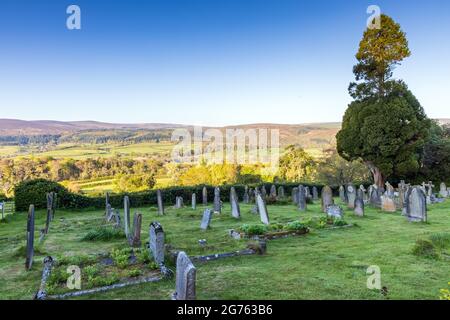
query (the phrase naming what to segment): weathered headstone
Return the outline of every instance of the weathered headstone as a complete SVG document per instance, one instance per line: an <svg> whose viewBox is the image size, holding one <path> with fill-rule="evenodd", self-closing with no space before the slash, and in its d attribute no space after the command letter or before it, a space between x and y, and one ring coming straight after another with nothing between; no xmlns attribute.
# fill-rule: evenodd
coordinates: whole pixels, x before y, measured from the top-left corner
<svg viewBox="0 0 450 320"><path fill-rule="evenodd" d="M25 266L26 270L30 270L32 266L33 262L34 252L34 241L35 219L35 214L34 205L30 205L28 214L27 223L27 229L26 240L27 238L26 247L26 259Z"/></svg>
<svg viewBox="0 0 450 320"><path fill-rule="evenodd" d="M332 189L328 186L324 186L322 190L321 201L322 211L327 214L327 207L334 204L333 194Z"/></svg>
<svg viewBox="0 0 450 320"><path fill-rule="evenodd" d="M132 235L129 240L130 245L133 247L140 247L141 245L141 240L140 238L141 234L142 218L142 214L136 213L135 213L133 221L133 230Z"/></svg>
<svg viewBox="0 0 450 320"><path fill-rule="evenodd" d="M202 190L202 201L204 206L206 206L208 204L208 200L207 189L205 185Z"/></svg>
<svg viewBox="0 0 450 320"><path fill-rule="evenodd" d="M350 209L354 209L355 205L356 195L356 189L354 185L352 184L348 184L346 188L347 199L348 203L348 208Z"/></svg>
<svg viewBox="0 0 450 320"><path fill-rule="evenodd" d="M267 196L267 191L265 185L263 185L261 186L261 190L260 192L263 199L266 200Z"/></svg>
<svg viewBox="0 0 450 320"><path fill-rule="evenodd" d="M362 190L357 190L359 191L355 200L355 205L354 212L356 216L360 216L360 217L364 216L364 211L365 207L364 200L364 194Z"/></svg>
<svg viewBox="0 0 450 320"><path fill-rule="evenodd" d="M245 186L244 192L243 199L244 204L249 204L250 202L249 190L248 186Z"/></svg>
<svg viewBox="0 0 450 320"><path fill-rule="evenodd" d="M409 220L413 222L427 222L427 207L426 196L423 192L420 187L414 187L410 189L409 188L406 198L407 205L406 210L406 215Z"/></svg>
<svg viewBox="0 0 450 320"><path fill-rule="evenodd" d="M307 197L305 187L302 185L301 184L298 188L298 209L301 211L305 211L307 210L306 195Z"/></svg>
<svg viewBox="0 0 450 320"><path fill-rule="evenodd" d="M176 199L175 207L176 209L180 209L183 208L184 204L184 202L183 197L179 196L177 196Z"/></svg>
<svg viewBox="0 0 450 320"><path fill-rule="evenodd" d="M272 185L270 189L270 193L269 196L272 201L276 201L277 197L277 195L276 186L274 185Z"/></svg>
<svg viewBox="0 0 450 320"><path fill-rule="evenodd" d="M278 191L278 198L279 200L283 200L285 197L285 191L283 186L279 186Z"/></svg>
<svg viewBox="0 0 450 320"><path fill-rule="evenodd" d="M317 187L315 186L313 186L312 191L312 196L314 201L315 201L319 200L319 196Z"/></svg>
<svg viewBox="0 0 450 320"><path fill-rule="evenodd" d="M344 214L344 212L342 208L340 206L336 205L329 205L326 210L327 216L335 218L342 219Z"/></svg>
<svg viewBox="0 0 450 320"><path fill-rule="evenodd" d="M205 209L203 213L203 215L200 228L203 230L207 230L209 227L211 221L212 213L211 209Z"/></svg>
<svg viewBox="0 0 450 320"><path fill-rule="evenodd" d="M164 204L161 190L158 189L156 192L157 199L158 213L160 215L164 215Z"/></svg>
<svg viewBox="0 0 450 320"><path fill-rule="evenodd" d="M196 300L196 269L189 258L185 252L182 251L178 253L176 265L176 290L173 296L174 300Z"/></svg>
<svg viewBox="0 0 450 320"><path fill-rule="evenodd" d="M376 207L380 208L381 206L381 200L382 190L375 185L372 185L370 189L369 200L370 200L370 204Z"/></svg>
<svg viewBox="0 0 450 320"><path fill-rule="evenodd" d="M124 203L124 230L127 240L130 236L130 204L129 197L127 196L125 196L123 201Z"/></svg>
<svg viewBox="0 0 450 320"><path fill-rule="evenodd" d="M365 189L364 185L361 184L358 190L359 191L361 196L363 200L366 200L367 198L366 191L367 193L366 187Z"/></svg>
<svg viewBox="0 0 450 320"><path fill-rule="evenodd" d="M394 199L388 196L388 195L385 195L381 196L381 207L382 211L387 212L396 212L396 205Z"/></svg>
<svg viewBox="0 0 450 320"><path fill-rule="evenodd" d="M220 214L221 212L221 206L220 192L220 188L218 187L217 186L214 190L214 213L216 213Z"/></svg>
<svg viewBox="0 0 450 320"><path fill-rule="evenodd" d="M241 215L240 214L240 208L237 195L234 187L231 187L230 192L230 196L231 212L232 216L237 219L240 219Z"/></svg>
<svg viewBox="0 0 450 320"><path fill-rule="evenodd" d="M191 205L193 210L196 210L196 194L194 193L192 194Z"/></svg>
<svg viewBox="0 0 450 320"><path fill-rule="evenodd" d="M150 224L149 233L150 241L149 245L150 253L154 260L158 265L164 264L165 250L165 237L163 228L159 222L154 221Z"/></svg>
<svg viewBox="0 0 450 320"><path fill-rule="evenodd" d="M292 200L293 204L298 205L299 198L298 189L299 188L295 187L292 190Z"/></svg>
<svg viewBox="0 0 450 320"><path fill-rule="evenodd" d="M266 204L261 194L259 192L256 196L256 203L258 211L260 215L261 222L264 224L269 225L270 223L268 214Z"/></svg>
<svg viewBox="0 0 450 320"><path fill-rule="evenodd" d="M449 194L445 183L443 181L440 185L440 195L442 198L446 198L449 197Z"/></svg>
<svg viewBox="0 0 450 320"><path fill-rule="evenodd" d="M347 196L346 194L345 187L341 185L339 188L339 195L341 202L346 203L348 202Z"/></svg>
<svg viewBox="0 0 450 320"><path fill-rule="evenodd" d="M309 187L310 186L305 186L305 191L306 197L308 200L309 198L311 202L313 200L312 197L311 191Z"/></svg>

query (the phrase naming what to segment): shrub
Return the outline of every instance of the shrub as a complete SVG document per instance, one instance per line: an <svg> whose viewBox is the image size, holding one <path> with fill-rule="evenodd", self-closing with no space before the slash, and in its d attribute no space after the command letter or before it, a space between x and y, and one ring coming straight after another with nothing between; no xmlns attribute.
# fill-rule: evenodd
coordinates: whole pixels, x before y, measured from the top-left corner
<svg viewBox="0 0 450 320"><path fill-rule="evenodd" d="M97 276L90 279L88 279L87 285L89 288L98 287L108 286L118 282L120 280L119 276L115 274L112 274L107 276L101 277L103 276Z"/></svg>
<svg viewBox="0 0 450 320"><path fill-rule="evenodd" d="M81 241L109 241L115 239L121 239L125 238L125 234L121 229L117 229L110 227L97 227L89 232L81 238Z"/></svg>
<svg viewBox="0 0 450 320"><path fill-rule="evenodd" d="M113 249L111 252L111 257L114 261L117 266L121 269L124 269L129 265L130 249L126 248L122 249Z"/></svg>
<svg viewBox="0 0 450 320"><path fill-rule="evenodd" d="M138 269L132 269L128 271L127 271L126 275L131 278L140 276L141 274L142 276L142 271Z"/></svg>
<svg viewBox="0 0 450 320"><path fill-rule="evenodd" d="M136 255L137 261L144 264L147 263L148 263L152 260L150 254L149 250L143 249L141 247L138 251L137 249L135 253Z"/></svg>
<svg viewBox="0 0 450 320"><path fill-rule="evenodd" d="M292 221L294 222L289 222L285 227L286 230L291 231L299 231L304 229L307 227L300 221Z"/></svg>
<svg viewBox="0 0 450 320"><path fill-rule="evenodd" d="M250 236L257 235L262 235L268 231L268 227L265 225L251 225L245 224L240 227L240 229L241 231Z"/></svg>
<svg viewBox="0 0 450 320"><path fill-rule="evenodd" d="M413 254L417 256L421 256L427 258L434 259L438 259L439 257L439 252L437 251L435 246L431 240L423 239L418 239L415 244L414 248L413 249Z"/></svg>
<svg viewBox="0 0 450 320"><path fill-rule="evenodd" d="M334 219L333 221L333 225L336 226L340 227L341 226L346 226L349 224L343 219Z"/></svg>

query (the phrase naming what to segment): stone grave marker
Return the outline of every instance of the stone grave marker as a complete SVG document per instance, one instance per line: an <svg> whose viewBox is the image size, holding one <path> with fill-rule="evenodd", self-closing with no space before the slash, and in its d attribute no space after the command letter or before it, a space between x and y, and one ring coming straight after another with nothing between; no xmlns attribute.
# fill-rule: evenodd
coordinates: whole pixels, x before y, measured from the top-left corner
<svg viewBox="0 0 450 320"><path fill-rule="evenodd" d="M240 208L237 195L234 187L231 187L230 192L230 196L231 212L232 216L237 219L240 219L241 215L240 212Z"/></svg>
<svg viewBox="0 0 450 320"><path fill-rule="evenodd" d="M222 205L221 206L220 192L220 188L218 187L217 186L214 190L214 213L218 213L219 214L221 213L221 209Z"/></svg>
<svg viewBox="0 0 450 320"><path fill-rule="evenodd" d="M283 186L279 186L278 191L278 199L281 200L285 199L285 191Z"/></svg>
<svg viewBox="0 0 450 320"><path fill-rule="evenodd" d="M127 196L125 196L123 201L124 203L124 231L127 239L129 239L130 235L130 204L129 197Z"/></svg>
<svg viewBox="0 0 450 320"><path fill-rule="evenodd" d="M203 213L203 215L200 228L203 230L207 230L209 228L212 216L212 212L211 209L205 209Z"/></svg>
<svg viewBox="0 0 450 320"><path fill-rule="evenodd" d="M306 196L307 198L305 187L302 185L301 184L298 188L298 209L301 211L306 211L307 209Z"/></svg>
<svg viewBox="0 0 450 320"><path fill-rule="evenodd" d="M406 215L409 221L416 222L427 222L427 207L426 196L420 188L421 187L413 187L408 191L407 196L407 202Z"/></svg>
<svg viewBox="0 0 450 320"><path fill-rule="evenodd" d="M150 224L149 233L150 242L149 245L150 253L154 260L158 265L164 264L165 252L165 235L162 226L159 222L154 221Z"/></svg>
<svg viewBox="0 0 450 320"><path fill-rule="evenodd" d="M299 198L298 187L294 187L292 190L292 200L294 205L298 205Z"/></svg>
<svg viewBox="0 0 450 320"><path fill-rule="evenodd" d="M161 190L158 189L156 193L157 198L158 214L160 215L164 215L164 204Z"/></svg>
<svg viewBox="0 0 450 320"><path fill-rule="evenodd" d="M355 200L355 206L354 211L355 215L360 217L364 216L365 207L364 200L364 194L362 190L357 190L359 191L357 196Z"/></svg>
<svg viewBox="0 0 450 320"><path fill-rule="evenodd" d="M396 212L396 205L394 199L388 196L388 195L385 195L381 196L381 207L382 211L387 212Z"/></svg>
<svg viewBox="0 0 450 320"><path fill-rule="evenodd" d="M196 210L196 194L194 193L193 192L191 201L192 209L195 210Z"/></svg>
<svg viewBox="0 0 450 320"><path fill-rule="evenodd" d="M176 265L176 290L173 296L174 300L196 300L196 269L189 258L185 252L182 251L178 253Z"/></svg>
<svg viewBox="0 0 450 320"><path fill-rule="evenodd" d="M260 215L261 222L264 224L269 225L270 223L267 209L266 204L261 194L259 192L256 196L256 203L258 211Z"/></svg>
<svg viewBox="0 0 450 320"><path fill-rule="evenodd" d="M315 186L313 186L312 191L312 196L314 201L315 201L319 200L319 196L317 187Z"/></svg>
<svg viewBox="0 0 450 320"><path fill-rule="evenodd" d="M142 218L142 214L138 213L134 213L133 225L132 234L129 240L130 245L133 247L140 247L141 245L141 238L140 240L141 234Z"/></svg>
<svg viewBox="0 0 450 320"><path fill-rule="evenodd" d="M348 184L346 188L346 191L348 203L348 208L350 209L354 209L355 205L356 195L356 189L354 185L352 184Z"/></svg>
<svg viewBox="0 0 450 320"><path fill-rule="evenodd" d="M344 186L341 185L339 188L339 195L341 202L345 203L349 202L347 200L346 192Z"/></svg>
<svg viewBox="0 0 450 320"><path fill-rule="evenodd" d="M30 205L27 220L26 247L26 259L25 266L26 270L30 270L32 266L33 262L34 252L34 242L35 220L35 214L34 205Z"/></svg>
<svg viewBox="0 0 450 320"><path fill-rule="evenodd" d="M443 181L440 185L440 195L442 198L446 198L449 197L449 194L445 183Z"/></svg>
<svg viewBox="0 0 450 320"><path fill-rule="evenodd" d="M249 204L250 202L249 190L248 186L245 186L243 200L244 204Z"/></svg>
<svg viewBox="0 0 450 320"><path fill-rule="evenodd" d="M327 213L327 210L328 206L333 205L334 205L333 193L331 188L328 186L324 186L322 190L321 202L322 210L325 213Z"/></svg>
<svg viewBox="0 0 450 320"><path fill-rule="evenodd" d="M344 215L344 211L343 210L340 206L336 205L329 205L326 210L327 216L335 218L342 219Z"/></svg>
<svg viewBox="0 0 450 320"><path fill-rule="evenodd" d="M205 185L202 190L202 201L204 206L206 206L208 204L208 200L207 189Z"/></svg>

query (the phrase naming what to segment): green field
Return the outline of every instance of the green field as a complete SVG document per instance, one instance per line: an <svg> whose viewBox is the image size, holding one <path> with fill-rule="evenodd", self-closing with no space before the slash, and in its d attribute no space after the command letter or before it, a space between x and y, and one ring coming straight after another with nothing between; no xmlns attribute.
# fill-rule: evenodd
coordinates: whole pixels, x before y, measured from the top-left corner
<svg viewBox="0 0 450 320"><path fill-rule="evenodd" d="M399 214L387 214L374 209L367 209L365 218L354 217L350 211L346 212L346 221L357 225L350 228L334 229L313 229L309 235L269 241L267 255L230 258L206 263L197 263L197 294L199 299L439 299L439 290L445 288L450 280L450 268L448 251L436 260L413 255L412 250L417 239L428 237L432 234L450 232L450 201L430 207L428 223L410 223ZM7 222L0 223L0 299L30 299L39 286L44 255L56 256L106 253L115 247L126 246L126 240L113 240L105 242L85 242L79 241L88 231L103 223L103 211L78 212L58 211L49 234L36 255L32 271L24 271L24 257L19 251L25 242L26 214L21 213L8 217ZM241 205L242 219L238 222L230 216L230 206L226 203L222 215L215 215L211 224L212 228L205 232L199 229L203 207L198 207L196 211L189 208L177 210L167 207L165 216L157 216L156 207L133 208L132 212L137 211L143 213L142 243L148 242L148 225L155 220L160 221L166 231L166 242L177 250L184 250L190 255L218 253L245 248L248 240L233 240L227 234L228 229L236 229L244 223L257 224L260 218L250 213L251 205ZM173 279L157 283L141 285L83 297L85 299L169 299L175 285ZM274 205L268 206L271 223L284 223L302 218L323 216L318 204L308 206L308 213L299 213L293 205ZM367 290L367 268L373 265L380 266L382 284L387 290L385 296L376 290ZM44 212L37 211L36 230L44 226ZM207 239L207 248L199 247L198 239Z"/></svg>

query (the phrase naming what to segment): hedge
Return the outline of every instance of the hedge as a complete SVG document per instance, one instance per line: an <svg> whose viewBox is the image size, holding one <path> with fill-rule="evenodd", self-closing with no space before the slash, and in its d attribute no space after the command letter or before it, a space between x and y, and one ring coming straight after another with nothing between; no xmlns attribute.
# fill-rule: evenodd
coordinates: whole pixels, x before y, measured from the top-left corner
<svg viewBox="0 0 450 320"><path fill-rule="evenodd" d="M46 193L51 192L55 192L58 194L57 199L58 208L69 209L101 209L105 208L105 197L89 197L71 192L60 184L55 182L42 179L24 181L15 188L15 203L17 211L27 211L30 204L34 204L36 209L46 209ZM156 189L142 192L115 194L110 194L110 203L113 208L121 208L123 205L123 197L128 194L131 206L138 207L149 205L156 205ZM177 196L182 196L186 203L190 203L192 194L196 192L198 204L202 201L202 190L204 186L183 187L173 187L162 189L163 199L166 204L173 205ZM239 198L243 198L245 187L244 185L225 185L220 187L221 191L221 200L225 202L229 201L230 188L234 186ZM291 183L279 184L275 183L278 193L278 187L283 186L285 190L285 195L290 196L293 188L298 187L299 183ZM214 198L214 186L206 186L208 195L208 202L212 202ZM264 185L268 195L272 184L270 183L256 185L249 185L249 188ZM311 188L314 186L318 187L319 196L323 185L302 184ZM337 188L333 188L336 195L337 193Z"/></svg>

